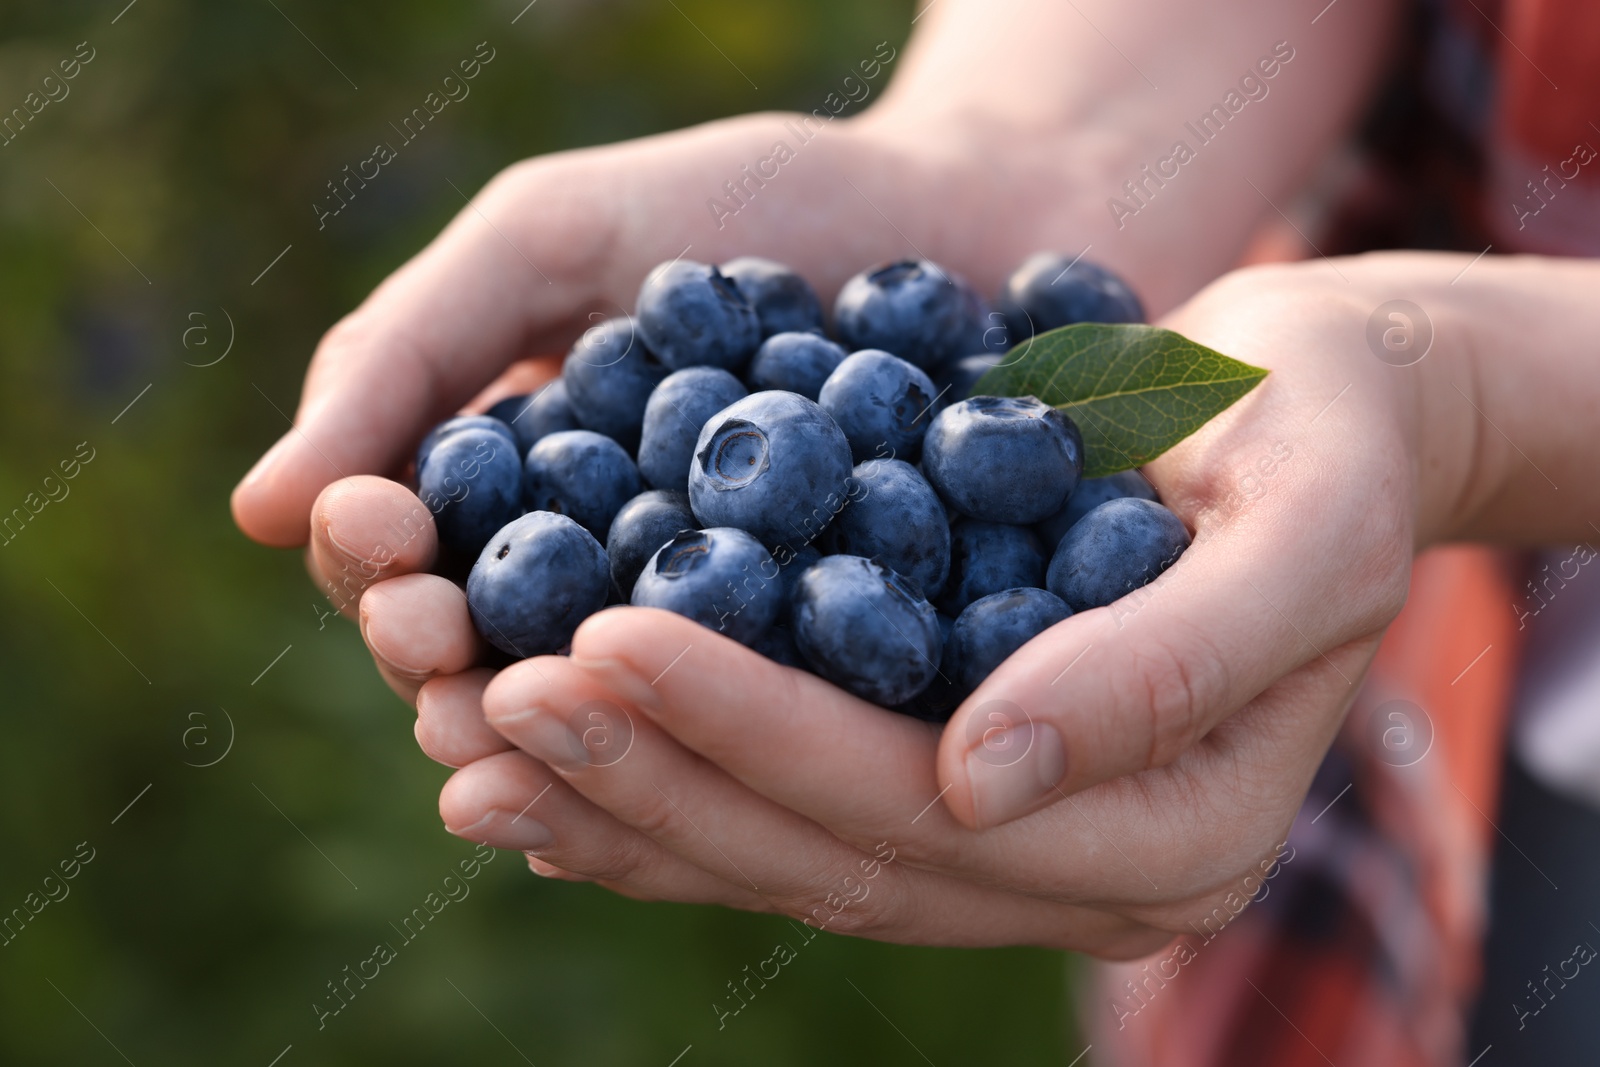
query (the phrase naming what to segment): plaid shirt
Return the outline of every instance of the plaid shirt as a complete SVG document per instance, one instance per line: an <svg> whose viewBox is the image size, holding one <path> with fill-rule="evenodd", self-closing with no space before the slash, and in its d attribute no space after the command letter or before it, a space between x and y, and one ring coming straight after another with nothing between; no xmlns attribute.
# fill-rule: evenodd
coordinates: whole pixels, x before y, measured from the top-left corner
<svg viewBox="0 0 1600 1067"><path fill-rule="evenodd" d="M1388 633L1363 689L1294 824L1277 870L1255 904L1219 931L1198 928L1148 960L1097 966L1080 1008L1097 1067L1460 1067L1480 1051L1464 1047L1479 978L1500 775L1519 644L1515 613L1520 565L1505 554L1453 546L1428 552L1417 560L1408 605ZM1366 168L1330 209L1326 248L1349 253L1387 245L1600 255L1600 5L1576 0L1440 0L1419 9L1416 53L1396 80L1413 91L1407 126L1378 119L1367 132ZM1283 243L1262 242L1256 258L1283 258Z"/></svg>

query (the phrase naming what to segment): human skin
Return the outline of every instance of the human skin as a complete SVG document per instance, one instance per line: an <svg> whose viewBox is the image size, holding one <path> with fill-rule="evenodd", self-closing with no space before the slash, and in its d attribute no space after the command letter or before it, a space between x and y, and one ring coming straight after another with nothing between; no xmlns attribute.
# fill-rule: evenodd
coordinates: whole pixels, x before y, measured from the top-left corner
<svg viewBox="0 0 1600 1067"><path fill-rule="evenodd" d="M1019 4L1020 34L963 0L944 0L931 10L895 84L877 108L820 138L800 165L720 233L699 212L703 176L763 155L780 119L760 115L644 142L519 164L476 202L552 280L548 286L469 212L323 341L292 433L234 494L244 530L269 544L304 544L318 584L382 559L358 607L363 632L385 678L417 707L424 750L459 770L440 797L445 824L464 837L533 852L540 873L592 879L634 896L708 902L808 917L883 840L898 850L861 902L837 913L828 928L891 940L953 944L1032 943L1127 957L1151 950L1238 885L1282 839L1386 626L1403 602L1413 552L1455 537L1526 543L1587 537L1600 503L1583 467L1600 405L1600 385L1577 357L1597 332L1595 267L1552 260L1383 255L1232 274L1165 316L1166 326L1273 372L1249 397L1146 469L1166 500L1197 534L1194 546L1135 603L1076 615L1023 647L964 704L944 732L865 704L670 614L623 608L601 613L578 630L571 655L463 674L480 647L446 581L415 573L431 563L429 531L394 546L385 530L419 506L406 488L385 479L428 425L470 399L518 356L560 347L597 301L627 302L643 272L693 239L707 261L749 251L789 261L828 291L863 264L917 249L960 267L987 289L1036 246L1095 244L1095 255L1131 278L1155 310L1169 309L1229 264L1266 205L1237 191L1242 172L1275 201L1338 132L1370 82L1372 47L1388 14L1379 4L1343 3L1322 21L1231 147L1181 179L1119 235L1102 202L1272 43L1267 4L1152 15L1142 4L1081 10L1165 86L1157 94L1067 6ZM1372 309L1399 295L1423 305L1435 322L1434 350L1413 368L1380 363L1363 341ZM975 758L999 700L1035 724L1021 760ZM569 719L587 735L600 700L607 739L632 729L626 756L614 762L567 738ZM1286 442L1293 455L1244 507L1228 503L1261 456ZM521 366L506 393L553 370Z"/></svg>

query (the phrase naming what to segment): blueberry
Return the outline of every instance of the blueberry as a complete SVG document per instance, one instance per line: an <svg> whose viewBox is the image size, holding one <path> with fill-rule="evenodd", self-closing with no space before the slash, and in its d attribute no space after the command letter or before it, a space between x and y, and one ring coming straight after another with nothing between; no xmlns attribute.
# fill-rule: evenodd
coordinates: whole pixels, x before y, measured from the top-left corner
<svg viewBox="0 0 1600 1067"><path fill-rule="evenodd" d="M1039 588L1015 588L991 594L973 602L956 619L949 642L949 651L954 663L955 682L966 692L971 692L1006 659L1034 637L1071 615L1072 611L1060 597Z"/></svg>
<svg viewBox="0 0 1600 1067"><path fill-rule="evenodd" d="M732 280L745 298L755 308L763 339L788 331L820 332L823 326L822 309L816 293L801 276L782 264L755 256L743 256L722 264L719 268L724 276Z"/></svg>
<svg viewBox="0 0 1600 1067"><path fill-rule="evenodd" d="M697 525L685 493L650 489L629 501L618 511L609 528L605 542L615 594L623 603L629 599L637 578L656 551L680 531L696 529Z"/></svg>
<svg viewBox="0 0 1600 1067"><path fill-rule="evenodd" d="M902 704L926 689L937 675L942 648L936 612L911 583L880 562L850 555L827 556L804 572L797 586L792 625L799 649L820 675L863 699L888 707Z"/></svg>
<svg viewBox="0 0 1600 1067"><path fill-rule="evenodd" d="M490 431L503 437L516 448L517 438L512 428L499 418L489 415L469 415L450 418L432 428L423 439L416 452L416 464L419 472L426 457L440 441L456 433L468 430Z"/></svg>
<svg viewBox="0 0 1600 1067"><path fill-rule="evenodd" d="M647 276L639 292L635 314L639 330L648 347L671 369L708 364L734 371L740 370L761 341L761 329L756 310L735 284L715 267L681 259L657 266Z"/></svg>
<svg viewBox="0 0 1600 1067"><path fill-rule="evenodd" d="M1093 263L1071 259L1055 253L1041 252L1029 258L1007 280L999 301L1011 343L1016 345L1039 333L1078 322L1137 323L1145 321L1145 312L1136 294L1120 277Z"/></svg>
<svg viewBox="0 0 1600 1067"><path fill-rule="evenodd" d="M974 397L949 406L934 419L924 441L923 471L949 505L963 514L986 521L1019 524L1038 522L1061 508L1078 483L1084 466L1083 440L1077 428L1064 413L1031 397Z"/></svg>
<svg viewBox="0 0 1600 1067"><path fill-rule="evenodd" d="M673 372L656 387L646 406L638 455L639 470L647 483L655 488L686 491L697 438L706 421L731 404L747 395L744 385L728 371L714 367L693 367Z"/></svg>
<svg viewBox="0 0 1600 1067"><path fill-rule="evenodd" d="M955 620L941 612L937 614L942 650L939 671L927 688L907 701L895 706L894 710L927 722L946 723L967 694L954 680L958 666L953 660L949 641Z"/></svg>
<svg viewBox="0 0 1600 1067"><path fill-rule="evenodd" d="M490 407L488 414L505 422L514 432L523 456L537 440L551 433L581 428L568 400L565 382L557 377L534 393L507 397Z"/></svg>
<svg viewBox="0 0 1600 1067"><path fill-rule="evenodd" d="M514 440L497 430L471 425L442 435L422 458L417 472L418 496L433 514L440 544L453 553L469 558L477 554L494 533L521 513L521 465Z"/></svg>
<svg viewBox="0 0 1600 1067"><path fill-rule="evenodd" d="M961 277L927 260L903 260L874 267L849 279L839 293L834 308L835 329L842 342L851 350L875 348L889 351L927 371L951 359L980 349L988 324L986 303Z"/></svg>
<svg viewBox="0 0 1600 1067"><path fill-rule="evenodd" d="M935 382L943 403L952 404L968 398L979 379L992 367L1003 361L1002 355L986 352L962 357L952 364L947 365Z"/></svg>
<svg viewBox="0 0 1600 1067"><path fill-rule="evenodd" d="M739 400L708 421L701 430L690 471L689 494L694 512L704 526L732 526L749 531L768 546L788 545L793 550L815 538L847 503L851 469L850 446L842 431L818 405L798 395L782 391L763 391Z"/></svg>
<svg viewBox="0 0 1600 1067"><path fill-rule="evenodd" d="M1136 470L1128 470L1102 478L1085 479L1078 485L1061 510L1038 523L1035 528L1047 549L1052 552L1070 527L1095 507L1110 500L1125 497L1133 497L1155 501L1160 500L1151 484Z"/></svg>
<svg viewBox="0 0 1600 1067"><path fill-rule="evenodd" d="M817 401L845 433L857 462L872 458L900 458L914 463L920 455L923 439L935 414L933 408L936 391L928 375L907 361L883 351L869 349L850 354L823 384Z"/></svg>
<svg viewBox="0 0 1600 1067"><path fill-rule="evenodd" d="M549 511L569 516L593 534L604 535L621 507L644 488L634 462L616 441L587 429L554 433L536 442L524 461L523 488L525 506L531 511Z"/></svg>
<svg viewBox="0 0 1600 1067"><path fill-rule="evenodd" d="M949 578L937 603L941 611L957 616L972 602L996 592L1017 587L1043 587L1048 555L1030 527L987 522L971 519L959 519L951 528L951 562Z"/></svg>
<svg viewBox="0 0 1600 1067"><path fill-rule="evenodd" d="M1067 531L1054 553L1047 574L1048 588L1077 612L1109 604L1154 580L1178 558L1191 542L1182 521L1162 504L1135 497L1123 497L1098 505Z"/></svg>
<svg viewBox="0 0 1600 1067"><path fill-rule="evenodd" d="M783 598L778 566L766 549L746 531L730 528L681 531L660 547L644 568L632 590L631 603L635 605L671 610L749 646L757 642L773 625L781 611Z"/></svg>
<svg viewBox="0 0 1600 1067"><path fill-rule="evenodd" d="M570 643L573 633L582 620L604 606L610 579L605 552L592 535L566 516L536 510L517 519L500 529L486 544L467 578L467 596L470 616L479 634L502 651L521 658L558 652Z"/></svg>
<svg viewBox="0 0 1600 1067"><path fill-rule="evenodd" d="M846 352L841 346L816 334L796 332L785 332L772 335L761 344L747 372L747 381L753 390L786 390L816 401L824 381L845 360Z"/></svg>
<svg viewBox="0 0 1600 1067"><path fill-rule="evenodd" d="M901 460L871 460L858 464L852 472L861 492L838 516L826 535L830 552L876 558L917 584L925 597L933 597L943 587L951 565L951 534L948 516L936 493L915 467Z"/></svg>
<svg viewBox="0 0 1600 1067"><path fill-rule="evenodd" d="M581 427L610 436L627 450L637 448L644 412L651 392L669 371L652 353L629 318L619 317L605 320L587 330L572 347L563 364L562 377L570 407Z"/></svg>
<svg viewBox="0 0 1600 1067"><path fill-rule="evenodd" d="M809 672L811 668L800 652L791 629L782 625L774 625L760 638L751 645L752 649L780 665Z"/></svg>

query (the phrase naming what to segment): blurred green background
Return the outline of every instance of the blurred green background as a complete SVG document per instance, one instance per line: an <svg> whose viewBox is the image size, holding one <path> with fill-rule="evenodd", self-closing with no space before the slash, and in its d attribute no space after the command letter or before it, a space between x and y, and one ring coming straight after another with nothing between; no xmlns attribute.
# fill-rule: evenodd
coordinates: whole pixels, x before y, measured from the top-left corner
<svg viewBox="0 0 1600 1067"><path fill-rule="evenodd" d="M1 913L62 895L0 941L0 1062L23 1064L305 1064L667 1064L690 1045L680 1064L1067 1062L1080 1051L1066 994L1071 961L1046 951L936 951L820 937L722 1031L710 1005L791 930L780 920L685 906L645 905L530 875L517 854L501 854L323 1030L312 1007L346 964L355 965L472 850L442 831L435 800L447 773L415 749L409 711L376 678L352 625L327 619L297 556L249 545L228 518L228 490L284 426L316 338L461 208L460 196L524 155L630 137L753 109L812 108L879 41L904 42L912 6L827 0L538 0L464 4L282 0L29 0L0 10L0 112L21 106L74 51L94 57L0 152L1 517L20 507L30 516L0 535ZM340 167L357 159L483 40L497 58L356 203L320 234L309 206ZM94 854L71 882L45 881L65 859ZM762 88L755 91L694 27L698 26ZM67 482L57 464L93 454Z"/></svg>

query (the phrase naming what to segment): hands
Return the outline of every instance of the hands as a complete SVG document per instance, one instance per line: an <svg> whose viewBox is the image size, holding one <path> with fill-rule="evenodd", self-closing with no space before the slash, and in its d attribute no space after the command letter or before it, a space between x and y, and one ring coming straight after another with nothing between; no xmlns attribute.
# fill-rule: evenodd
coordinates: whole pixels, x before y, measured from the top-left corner
<svg viewBox="0 0 1600 1067"><path fill-rule="evenodd" d="M630 895L779 911L862 936L945 944L1031 943L1139 956L1231 894L1246 896L1269 864L1385 626L1403 601L1411 551L1443 536L1571 529L1513 476L1517 455L1485 426L1491 419L1557 479L1572 471L1542 450L1532 386L1481 354L1531 350L1514 368L1549 383L1549 354L1579 343L1529 314L1575 322L1593 274L1552 287L1485 261L1454 289L1465 258L1388 256L1247 273L1223 280L1165 320L1190 337L1275 372L1253 395L1147 471L1198 538L1180 564L1133 598L1065 621L1024 648L976 692L943 732L864 704L676 617L629 608L602 614L578 631L572 658L537 658L492 675L454 584L428 573L437 544L425 507L394 480L422 430L468 401L529 389L556 371L553 360L515 360L562 347L594 311L626 306L645 269L684 250L710 262L746 252L786 259L827 291L911 232L925 255L960 266L985 288L1037 245L1074 247L1103 222L1100 202L1059 196L1061 143L998 128L982 113L962 126L960 93L945 113L878 112L828 128L781 177L783 197L756 198L724 232L711 225L702 201L783 137L784 116L759 115L658 138L520 164L490 184L432 245L330 333L315 356L296 424L234 494L239 525L267 544L305 543L313 576L360 625L384 678L418 708L417 739L434 759L459 768L440 800L446 824L467 838L531 852L541 874L595 880ZM1403 370L1378 362L1362 341L1371 309L1399 293L1427 302L1439 338L1427 362ZM1163 255L1164 263L1107 261L1139 280L1159 310L1205 275L1207 260ZM995 150L1006 151L1014 210L969 226L953 216L993 196ZM1134 171L1099 131L1101 176ZM948 18L983 28L976 8L947 0ZM949 75L954 56L931 49L920 69ZM1561 382L1558 393L1595 404L1593 383ZM1156 220L1120 248L1169 239ZM1234 238L1178 242L1225 257ZM1204 189L1199 175L1167 203ZM1199 70L1196 93L1215 92Z"/></svg>
<svg viewBox="0 0 1600 1067"><path fill-rule="evenodd" d="M480 655L457 588L444 579L416 573L377 582L359 601L363 632L386 679L418 705L417 737L431 757L460 768L440 797L445 824L463 837L530 852L540 873L597 881L625 894L783 912L831 929L892 940L970 945L1021 942L1082 949L1104 956L1138 955L1260 884L1387 624L1402 604L1413 549L1474 521L1471 502L1494 498L1482 470L1502 465L1479 444L1477 409L1447 383L1474 380L1467 309L1479 295L1446 291L1459 257L1391 256L1339 262L1344 282L1324 263L1241 272L1219 282L1166 320L1187 336L1274 371L1255 393L1147 469L1167 501L1197 531L1194 547L1156 583L1112 606L1071 618L1032 642L987 680L943 731L873 707L674 615L638 609L605 611L578 630L571 657L540 657L493 674L468 668ZM420 506L399 484L359 477L330 486L313 509L313 559L321 569L372 547ZM1429 361L1399 369L1378 360L1363 341L1370 311L1394 292L1432 288L1436 342ZM431 530L407 543L385 573L425 565Z"/></svg>
<svg viewBox="0 0 1600 1067"><path fill-rule="evenodd" d="M440 809L461 835L534 851L543 861L634 894L778 911L838 930L899 941L982 944L1020 941L1118 955L1143 953L1228 900L1251 896L1269 867L1386 626L1404 601L1412 551L1437 502L1456 499L1468 469L1462 452L1419 484L1422 400L1417 380L1377 360L1362 341L1366 319L1400 271L1415 278L1417 262L1342 267L1355 280L1341 283L1325 264L1243 273L1216 285L1168 320L1186 335L1274 371L1258 392L1148 469L1166 499L1197 531L1194 547L1156 583L1112 606L1071 618L1030 643L984 683L942 731L873 707L677 617L633 608L604 612L578 630L572 656L532 659L503 670L483 691L482 708L494 733L518 747L465 766L446 787ZM898 856L857 905L830 907L882 842ZM1469 421L1432 427L1450 441ZM552 838L522 836L536 818Z"/></svg>

